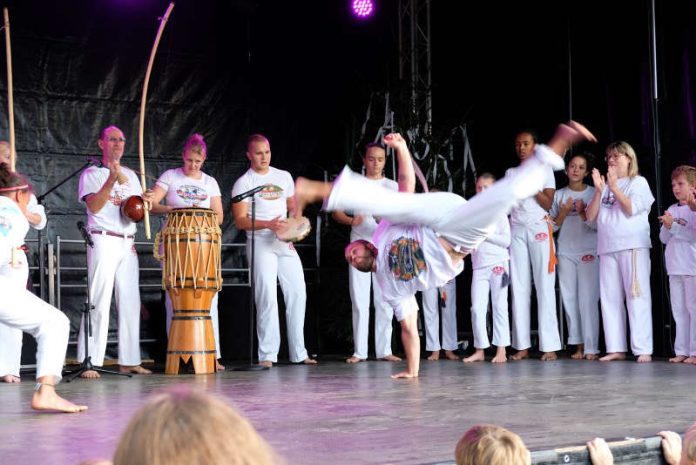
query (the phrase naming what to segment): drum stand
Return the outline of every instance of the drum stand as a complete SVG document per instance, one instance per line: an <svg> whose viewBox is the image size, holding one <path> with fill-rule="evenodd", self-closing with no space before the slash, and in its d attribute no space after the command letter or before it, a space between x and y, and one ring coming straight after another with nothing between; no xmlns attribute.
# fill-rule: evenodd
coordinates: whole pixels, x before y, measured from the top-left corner
<svg viewBox="0 0 696 465"><path fill-rule="evenodd" d="M258 364L254 364L254 355L253 351L254 345L254 332L255 310L255 280L254 276L255 266L255 195L251 195L251 259L249 263L250 277L250 288L249 307L250 311L249 324L249 344L250 352L249 365L234 368L235 371L256 371L267 370L270 368Z"/></svg>
<svg viewBox="0 0 696 465"><path fill-rule="evenodd" d="M84 337L85 353L85 357L79 369L65 374L70 376L65 379L65 382L70 382L83 373L87 371L94 371L100 373L112 374L121 376L132 377L131 374L100 368L93 365L89 353L89 338L92 332L91 317L91 311L94 307L91 302L90 282L89 269L87 269L86 282L86 301L83 306L82 315L82 320ZM94 247L91 238L83 225L79 228L83 234L85 242L85 253L88 254L88 247Z"/></svg>

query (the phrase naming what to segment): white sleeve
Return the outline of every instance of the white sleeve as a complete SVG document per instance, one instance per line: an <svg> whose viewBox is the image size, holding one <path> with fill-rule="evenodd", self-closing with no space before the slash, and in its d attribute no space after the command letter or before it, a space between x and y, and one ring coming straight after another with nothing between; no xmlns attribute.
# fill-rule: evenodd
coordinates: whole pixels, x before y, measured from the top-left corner
<svg viewBox="0 0 696 465"><path fill-rule="evenodd" d="M209 197L221 197L221 190L220 190L218 182L212 176L208 176L209 183Z"/></svg>
<svg viewBox="0 0 696 465"><path fill-rule="evenodd" d="M156 184L158 186L163 189L164 189L165 192L168 192L170 187L172 183L172 170L167 170L157 179Z"/></svg>
<svg viewBox="0 0 696 465"><path fill-rule="evenodd" d="M39 204L36 196L33 194L31 194L27 209L30 213L38 215L41 217L41 221L36 225L30 224L33 229L40 230L44 229L47 223L47 218L45 212L44 206Z"/></svg>
<svg viewBox="0 0 696 465"><path fill-rule="evenodd" d="M559 213L560 209L561 195L562 195L561 190L555 191L553 200L551 208L548 213L553 220L552 225L554 233L556 232L561 228L554 222Z"/></svg>
<svg viewBox="0 0 696 465"><path fill-rule="evenodd" d="M631 217L644 212L649 212L654 201L655 200L647 182L642 176L636 176L633 180L630 185L628 194L627 194L631 201L632 213Z"/></svg>
<svg viewBox="0 0 696 465"><path fill-rule="evenodd" d="M99 172L100 168L88 167L82 174L79 179L78 196L79 201L84 202L84 198L88 195L97 193L101 188L103 186L106 179L101 179L102 177Z"/></svg>

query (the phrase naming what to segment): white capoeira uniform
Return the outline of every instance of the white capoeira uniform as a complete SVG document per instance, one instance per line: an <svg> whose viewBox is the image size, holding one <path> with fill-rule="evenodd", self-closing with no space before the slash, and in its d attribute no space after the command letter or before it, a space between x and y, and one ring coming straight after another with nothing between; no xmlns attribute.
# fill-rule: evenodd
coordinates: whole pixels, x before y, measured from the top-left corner
<svg viewBox="0 0 696 465"><path fill-rule="evenodd" d="M221 197L221 192L217 182L213 177L201 172L201 178L197 179L186 176L181 168L166 170L155 183L166 192L165 201L166 205L175 208L210 208L212 197ZM216 345L216 358L221 358L219 335L218 300L219 293L215 293L211 303L210 313ZM168 292L165 293L166 324L167 335L169 334L173 312L172 303Z"/></svg>
<svg viewBox="0 0 696 465"><path fill-rule="evenodd" d="M90 292L91 302L94 307L91 313L92 325L92 336L89 340L89 354L94 365L102 366L104 361L109 327L109 314L112 296L115 292L115 300L118 313L118 347L119 365L136 366L141 364L140 339L140 311L141 305L139 285L139 269L138 258L134 243L136 224L121 215L120 204L132 195L142 195L142 188L136 175L130 168L122 167L122 171L129 180L123 184L115 183L105 204L99 212L93 213L87 208L88 227L94 244L93 248L88 247L87 262L90 281ZM98 193L110 174L109 168L92 166L83 171L79 184L79 200L83 202L87 195ZM77 358L81 361L85 358L84 335L84 324L81 323L78 337Z"/></svg>
<svg viewBox="0 0 696 465"><path fill-rule="evenodd" d="M13 329L30 333L37 341L37 378L45 376L55 376L59 381L61 377L68 341L70 326L68 318L56 308L48 304L26 289L26 277L23 281L17 278L20 273L14 272L8 273L0 273L0 323ZM22 244L29 228L29 223L16 203L4 196L0 196L0 263L3 268L11 264L13 255L21 261L22 254L17 255L17 244Z"/></svg>
<svg viewBox="0 0 696 465"><path fill-rule="evenodd" d="M511 235L509 221L505 215L501 215L492 234L472 252L472 265L473 271L471 287L471 312L472 328L474 336L474 348L479 349L487 349L490 345L486 326L489 298L489 291L491 295L493 331L492 344L498 347L506 347L510 345L510 331L508 309L509 264L509 255L508 250L511 240Z"/></svg>
<svg viewBox="0 0 696 465"><path fill-rule="evenodd" d="M560 289L568 327L568 344L584 344L584 354L599 354L598 340L599 334L599 259L597 253L597 242L596 223L583 221L574 207L565 218L560 229L554 224L554 230L559 230L557 239L558 273ZM586 186L583 191L572 191L567 187L556 191L550 214L552 218L556 218L562 205L571 197L576 201L581 200L588 206L595 193L594 187Z"/></svg>
<svg viewBox="0 0 696 465"><path fill-rule="evenodd" d="M676 356L696 357L696 216L687 205L674 204L667 209L674 219L670 229L662 226L660 232L660 240L666 245L665 254L665 262L669 278L672 313L676 324L674 348Z"/></svg>
<svg viewBox="0 0 696 465"><path fill-rule="evenodd" d="M379 282L385 299L392 307L399 322L418 309L414 298L415 292L442 286L457 276L463 269L463 261L453 266L451 257L439 241L439 236L453 245L454 249L465 253L476 249L492 232L501 214L506 214L521 200L533 195L542 188L549 165L557 169L563 169L563 159L545 146L539 144L533 157L525 161L516 173L503 179L468 202L456 194L445 192L422 194L396 192L366 183L364 178L346 168L334 183L331 193L324 206L326 210L348 210L368 212L382 219L373 238L378 251L376 267Z"/></svg>
<svg viewBox="0 0 696 465"><path fill-rule="evenodd" d="M22 330L5 325L0 322L0 377L7 375L20 377L21 355L23 337ZM27 257L23 248L21 246L25 243L23 237L19 243L11 244L15 251L15 256L14 265L9 263L4 263L0 264L0 274L6 277L19 287L26 287L28 279L29 270ZM35 195L31 194L27 208L28 212L39 215L42 220L36 225L29 225L34 229L40 230L45 228L47 221L45 211L43 206L39 204Z"/></svg>
<svg viewBox="0 0 696 465"><path fill-rule="evenodd" d="M280 283L286 307L286 319L290 361L296 363L301 362L308 358L304 337L304 326L306 303L306 288L303 269L299 256L293 244L279 240L273 231L268 229L255 230L255 264L254 268L255 290L255 299L257 310L257 333L259 341L258 357L260 361L276 362L280 346L280 335L277 293L277 284ZM294 184L291 175L287 172L270 167L268 173L262 175L250 169L235 182L231 195L237 195L264 184L270 186L256 194L256 220L271 220L277 217L287 218L287 199L294 195ZM251 258L251 231L247 231L247 257ZM249 203L248 214L250 218L252 209ZM244 202L251 203L248 197Z"/></svg>
<svg viewBox="0 0 696 465"><path fill-rule="evenodd" d="M392 354L391 340L392 336L392 325L393 313L391 307L384 302L374 273L361 272L348 264L349 289L352 305L352 315L354 346L353 356L365 360L368 356L368 345L370 298L370 290L373 289L373 300L375 311L375 329L374 333L376 358L380 359ZM371 215L358 212L352 212L354 216L361 215L364 221L359 225L351 227L350 241L361 239L371 241L377 226L375 218ZM366 178L369 182L382 186L398 192L398 183L388 178L383 178L376 180Z"/></svg>
<svg viewBox="0 0 696 465"><path fill-rule="evenodd" d="M650 230L648 215L654 199L647 182L642 176L620 178L617 182L620 189L631 200L632 216L626 215L607 186L602 193L597 219L598 253L600 257L600 293L606 348L607 353L627 352L626 341L626 302L631 333L631 349L634 355L651 355L653 350L651 289L650 284Z"/></svg>
<svg viewBox="0 0 696 465"><path fill-rule="evenodd" d="M532 276L536 291L538 312L539 349L543 352L553 352L562 349L558 328L555 292L555 271L552 261L556 259L552 253L553 241L547 213L538 203L535 198L531 197L522 201L511 213L510 275L512 290L512 314L513 318L512 335L512 346L519 351L531 348L531 296ZM555 188L555 179L551 169L547 168L543 185L540 189ZM519 167L507 169L506 175L514 174Z"/></svg>
<svg viewBox="0 0 696 465"><path fill-rule="evenodd" d="M456 280L452 279L446 283L442 287L429 289L422 291L422 300L423 314L426 337L426 351L435 352L442 350L453 351L457 349L458 345L458 339L456 313L457 309L456 302ZM440 320L442 321L442 335L440 339ZM440 319L440 310L442 314Z"/></svg>

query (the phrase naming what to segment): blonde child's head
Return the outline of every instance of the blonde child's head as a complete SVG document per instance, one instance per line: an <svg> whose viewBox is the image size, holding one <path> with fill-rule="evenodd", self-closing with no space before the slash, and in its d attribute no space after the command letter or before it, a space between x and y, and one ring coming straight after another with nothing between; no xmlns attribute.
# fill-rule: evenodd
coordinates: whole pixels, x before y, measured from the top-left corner
<svg viewBox="0 0 696 465"><path fill-rule="evenodd" d="M223 400L200 391L178 387L154 396L133 417L121 437L114 456L114 465L244 465L248 464L273 465L279 463L271 448L248 421Z"/></svg>
<svg viewBox="0 0 696 465"><path fill-rule="evenodd" d="M530 453L518 435L502 427L494 425L475 425L464 434L456 446L455 455L456 465L529 465L531 461Z"/></svg>

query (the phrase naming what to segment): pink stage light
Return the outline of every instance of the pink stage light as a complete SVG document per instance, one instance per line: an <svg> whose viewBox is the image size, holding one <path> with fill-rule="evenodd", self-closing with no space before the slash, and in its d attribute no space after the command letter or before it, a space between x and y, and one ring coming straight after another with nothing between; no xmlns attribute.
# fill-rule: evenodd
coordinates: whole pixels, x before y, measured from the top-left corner
<svg viewBox="0 0 696 465"><path fill-rule="evenodd" d="M373 0L352 0L351 4L352 6L352 11L353 15L359 18L368 18L373 14L374 10L374 4Z"/></svg>

